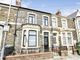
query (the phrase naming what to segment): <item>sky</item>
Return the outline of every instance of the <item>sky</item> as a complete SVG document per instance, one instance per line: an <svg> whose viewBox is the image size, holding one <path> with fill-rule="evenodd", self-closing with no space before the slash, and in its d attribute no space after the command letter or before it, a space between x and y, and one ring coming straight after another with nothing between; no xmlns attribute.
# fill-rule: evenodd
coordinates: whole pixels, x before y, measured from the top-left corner
<svg viewBox="0 0 80 60"><path fill-rule="evenodd" d="M55 14L59 9L64 17L65 16L66 16L72 13L78 9L80 9L80 0L22 0L21 6L24 7L31 8L42 11L49 12ZM0 0L1 3L5 3L10 4L10 2L11 0ZM12 3L14 6L15 4L15 0L12 0Z"/></svg>

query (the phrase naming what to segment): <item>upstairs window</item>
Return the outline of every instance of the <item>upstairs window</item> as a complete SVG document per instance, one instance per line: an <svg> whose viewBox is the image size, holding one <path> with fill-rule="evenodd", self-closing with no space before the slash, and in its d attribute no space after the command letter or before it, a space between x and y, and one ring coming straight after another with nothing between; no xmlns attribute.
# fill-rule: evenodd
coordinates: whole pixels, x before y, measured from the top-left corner
<svg viewBox="0 0 80 60"><path fill-rule="evenodd" d="M56 18L52 18L52 27L55 28L57 27L57 19Z"/></svg>
<svg viewBox="0 0 80 60"><path fill-rule="evenodd" d="M43 24L44 26L48 26L48 17L46 16L44 16L44 20Z"/></svg>
<svg viewBox="0 0 80 60"><path fill-rule="evenodd" d="M66 20L62 20L62 28L67 28L67 21Z"/></svg>
<svg viewBox="0 0 80 60"><path fill-rule="evenodd" d="M33 14L29 14L28 19L28 23L33 24L35 24L35 15Z"/></svg>

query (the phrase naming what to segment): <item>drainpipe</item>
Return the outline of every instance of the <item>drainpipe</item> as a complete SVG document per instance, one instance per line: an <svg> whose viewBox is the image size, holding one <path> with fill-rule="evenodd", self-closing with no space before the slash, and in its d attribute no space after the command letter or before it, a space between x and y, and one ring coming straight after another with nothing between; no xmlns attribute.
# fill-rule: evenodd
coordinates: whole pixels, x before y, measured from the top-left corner
<svg viewBox="0 0 80 60"><path fill-rule="evenodd" d="M59 32L59 55L61 56L62 55L61 50L61 38L60 29Z"/></svg>
<svg viewBox="0 0 80 60"><path fill-rule="evenodd" d="M19 7L17 7L18 9L17 10L15 23L15 27L14 30L15 28L14 35L14 40L13 44L14 48L13 55L15 55L16 54L15 49L15 41L17 36L16 32L17 34L17 22L19 11Z"/></svg>
<svg viewBox="0 0 80 60"><path fill-rule="evenodd" d="M14 40L13 44L14 48L13 55L17 54L16 53L15 48L15 42L17 35L17 22L19 21L17 21L19 13L19 8L21 5L21 1L23 0L16 0L17 11L16 16L15 22L15 26L14 30L15 28L14 35Z"/></svg>
<svg viewBox="0 0 80 60"><path fill-rule="evenodd" d="M3 43L3 45L1 55L0 60L3 60L4 56L5 49L6 41L7 36L6 36L8 31L9 31L8 21L10 16L11 6L12 0L11 1L9 7L7 19L4 25L4 29L3 27L4 32Z"/></svg>
<svg viewBox="0 0 80 60"><path fill-rule="evenodd" d="M74 26L76 33L76 38L77 38L76 42L78 42L78 31L77 33L78 26L76 20L76 18L73 18ZM74 51L73 49L73 53L74 55ZM75 46L74 45L74 47L75 47Z"/></svg>

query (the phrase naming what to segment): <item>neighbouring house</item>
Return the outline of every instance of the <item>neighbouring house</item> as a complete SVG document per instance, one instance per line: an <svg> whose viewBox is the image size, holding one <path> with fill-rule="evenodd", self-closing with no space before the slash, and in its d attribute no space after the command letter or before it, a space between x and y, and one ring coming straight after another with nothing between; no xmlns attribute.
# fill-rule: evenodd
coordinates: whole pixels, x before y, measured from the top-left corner
<svg viewBox="0 0 80 60"><path fill-rule="evenodd" d="M75 28L77 35L77 42L80 42L80 10L78 10L74 12L68 16L69 19L73 19L75 22Z"/></svg>
<svg viewBox="0 0 80 60"><path fill-rule="evenodd" d="M61 12L59 11L55 14L54 14L47 12L31 9L30 8L20 7L12 5L11 8L11 10L9 19L8 23L10 27L10 28L7 34L6 39L6 45L10 45L15 46L15 52L18 53L31 53L44 52L53 51L57 52L61 52L65 50L67 51L68 50L71 54L74 49L74 43L75 45L74 41L77 41L77 35L75 25L76 27L74 19L71 19L67 17L61 15ZM0 43L3 39L4 35L3 31L4 33L3 29L5 22L6 21L9 7L9 5L7 4L0 3ZM16 35L15 33L16 31Z"/></svg>

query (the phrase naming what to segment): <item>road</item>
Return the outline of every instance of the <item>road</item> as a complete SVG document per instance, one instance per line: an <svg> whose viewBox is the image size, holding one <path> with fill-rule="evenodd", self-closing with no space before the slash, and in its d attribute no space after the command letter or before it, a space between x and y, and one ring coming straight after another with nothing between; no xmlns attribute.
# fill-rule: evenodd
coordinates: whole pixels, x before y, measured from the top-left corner
<svg viewBox="0 0 80 60"><path fill-rule="evenodd" d="M51 59L45 59L48 60L80 60L80 56L78 55L73 55L69 56L58 56Z"/></svg>

